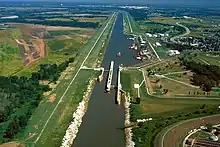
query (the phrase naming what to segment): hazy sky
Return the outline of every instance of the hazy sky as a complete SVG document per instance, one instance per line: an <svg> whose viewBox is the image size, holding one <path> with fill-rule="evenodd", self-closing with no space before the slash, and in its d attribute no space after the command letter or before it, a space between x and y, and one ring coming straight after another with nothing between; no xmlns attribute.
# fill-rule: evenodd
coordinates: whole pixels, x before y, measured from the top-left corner
<svg viewBox="0 0 220 147"><path fill-rule="evenodd" d="M0 0L1 1L50 1L54 2L54 1L58 2L62 2L66 1L71 2L88 2L89 4L89 2L93 3L91 2L108 3L139 3L152 4L156 4L154 3L159 4L196 4L200 5L209 4L209 5L211 4L215 5L216 4L220 4L220 0Z"/></svg>

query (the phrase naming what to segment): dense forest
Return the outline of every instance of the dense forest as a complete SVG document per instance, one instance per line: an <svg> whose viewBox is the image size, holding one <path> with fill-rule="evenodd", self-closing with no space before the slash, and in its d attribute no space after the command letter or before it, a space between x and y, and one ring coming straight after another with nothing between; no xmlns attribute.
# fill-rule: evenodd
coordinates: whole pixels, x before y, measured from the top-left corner
<svg viewBox="0 0 220 147"><path fill-rule="evenodd" d="M53 21L49 20L45 20L41 21L35 20L28 20L20 18L16 18L18 19L5 19L0 21L2 23L7 23L5 22L9 23L12 22L21 23L38 24L42 25L57 26L67 26L74 27L91 28L97 28L99 26L99 22L86 22L70 21L62 21L56 20L58 21L51 20Z"/></svg>
<svg viewBox="0 0 220 147"><path fill-rule="evenodd" d="M175 25L174 26L172 25L160 23L149 20L149 21L146 22L142 21L138 23L141 25L146 26L148 27L144 28L145 32L148 33L154 34L155 33L169 33L170 35L174 35L183 34L185 31L185 29L179 26Z"/></svg>
<svg viewBox="0 0 220 147"><path fill-rule="evenodd" d="M32 78L14 76L8 77L0 76L0 98L1 96L0 103L1 107L0 108L0 143L9 141L20 131L27 125L29 119L35 110L38 106L39 102L42 100L42 96L43 92L49 91L51 89L46 85L41 85L38 80L48 80L51 82L56 82L60 75L60 73L66 69L70 63L75 60L71 57L69 60L57 66L56 64L51 65L47 64L40 65L40 70L37 72L32 74Z"/></svg>
<svg viewBox="0 0 220 147"><path fill-rule="evenodd" d="M220 77L220 67L215 65L208 65L197 63L193 61L190 61L186 59L182 58L180 58L180 61L182 61L182 64L187 68L185 69L190 70L194 73L192 78L191 80L193 85L200 86L203 90L207 92L211 91L212 87L219 87Z"/></svg>

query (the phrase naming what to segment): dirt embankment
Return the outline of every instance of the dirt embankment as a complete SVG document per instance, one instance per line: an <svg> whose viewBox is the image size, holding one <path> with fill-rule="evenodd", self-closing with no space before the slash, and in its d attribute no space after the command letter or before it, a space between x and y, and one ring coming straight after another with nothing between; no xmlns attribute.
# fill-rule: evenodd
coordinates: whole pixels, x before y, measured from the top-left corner
<svg viewBox="0 0 220 147"><path fill-rule="evenodd" d="M14 142L8 142L10 143L5 143L1 145L0 146L1 147L24 147L26 146L20 143Z"/></svg>
<svg viewBox="0 0 220 147"><path fill-rule="evenodd" d="M38 25L22 24L10 24L12 28L13 27L18 27L21 29L22 35L24 39L19 39L21 40L15 39L20 49L21 56L23 61L23 64L26 66L32 65L32 64L40 59L45 57L46 49L45 44L43 39L46 37L49 37L44 28L40 28Z"/></svg>

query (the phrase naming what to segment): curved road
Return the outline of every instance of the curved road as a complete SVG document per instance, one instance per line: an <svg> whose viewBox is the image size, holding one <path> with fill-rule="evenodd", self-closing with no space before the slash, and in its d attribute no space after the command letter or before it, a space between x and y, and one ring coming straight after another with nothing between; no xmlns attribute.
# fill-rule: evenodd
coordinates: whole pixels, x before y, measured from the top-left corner
<svg viewBox="0 0 220 147"><path fill-rule="evenodd" d="M186 32L183 34L172 37L170 40L171 41L174 43L178 43L174 40L180 37L182 37L190 34L192 32L189 30L190 29L185 26L181 24L179 23L181 22L178 22L175 24L181 27L185 28Z"/></svg>
<svg viewBox="0 0 220 147"><path fill-rule="evenodd" d="M190 130L197 128L202 125L204 125L208 123L213 123L218 124L220 121L220 114L216 114L218 115L215 115L203 117L191 119L179 122L174 125L169 126L160 132L156 138L154 143L156 147L177 147L181 145L184 138Z"/></svg>

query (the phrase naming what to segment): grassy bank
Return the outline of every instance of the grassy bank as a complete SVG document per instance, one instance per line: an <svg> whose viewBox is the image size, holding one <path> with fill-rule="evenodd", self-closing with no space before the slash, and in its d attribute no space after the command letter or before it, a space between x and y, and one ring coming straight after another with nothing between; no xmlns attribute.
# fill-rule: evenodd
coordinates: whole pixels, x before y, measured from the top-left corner
<svg viewBox="0 0 220 147"><path fill-rule="evenodd" d="M91 53L84 65L85 66L91 68L97 67L96 66L96 65L101 63L103 56L104 58L105 51L108 45L109 41L110 37L111 39L111 34L114 27L115 22L117 18L117 15L113 16L113 19L109 25L109 27L107 27L102 36L100 39L99 43L98 41L94 49ZM105 22L104 26L106 24Z"/></svg>

